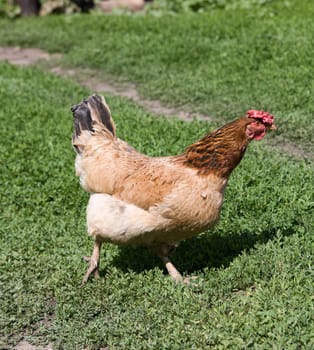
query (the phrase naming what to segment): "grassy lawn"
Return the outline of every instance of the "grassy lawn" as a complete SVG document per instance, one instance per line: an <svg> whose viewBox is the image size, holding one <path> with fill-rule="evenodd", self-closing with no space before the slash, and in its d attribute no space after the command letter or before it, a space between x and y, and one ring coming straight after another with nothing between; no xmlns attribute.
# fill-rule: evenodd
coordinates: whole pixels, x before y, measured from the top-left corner
<svg viewBox="0 0 314 350"><path fill-rule="evenodd" d="M92 242L85 233L85 210L87 196L80 188L73 169L74 153L70 147L71 127L70 105L89 93L85 90L55 77L33 70L20 69L1 63L1 138L1 193L2 203L0 237L0 275L1 299L0 334L3 347L15 344L22 338L37 344L52 342L56 348L72 349L93 348L109 345L110 349L200 349L212 346L217 349L245 347L295 349L313 343L313 243L313 167L302 162L293 162L275 153L262 142L252 144L245 158L233 175L228 188L221 222L214 230L182 244L173 259L183 273L199 275L199 285L195 287L176 286L164 275L160 262L144 249L107 247L102 254L101 280L89 282L84 289L78 288L86 267L80 258L91 251ZM209 129L208 124L199 122L187 123L154 118L135 106L121 99L110 97L108 100L114 113L120 135L142 151L155 155L175 153Z"/></svg>
<svg viewBox="0 0 314 350"><path fill-rule="evenodd" d="M251 144L244 159L232 175L226 193L221 220L214 230L182 243L173 258L175 265L186 275L198 275L198 285L189 287L176 285L165 275L160 261L143 248L106 246L101 254L101 278L79 288L86 267L81 257L90 254L93 243L85 231L85 212L88 196L80 187L74 172L74 152L71 148L72 119L69 107L92 92L35 68L18 68L0 62L0 150L1 171L0 176L0 348L13 347L22 339L37 345L53 344L53 349L144 349L309 349L314 348L314 282L313 263L314 243L313 162L294 160L269 146L269 139ZM313 43L310 39L314 31L313 4L304 1L293 9L289 7L275 13L258 15L242 11L218 12L196 16L186 14L175 17L88 16L56 17L0 22L0 44L42 47L52 52L64 52L63 64L97 68L100 72L136 82L143 95L214 116L213 124L197 121L189 123L155 117L125 99L107 96L120 136L141 151L151 155L176 154L225 119L230 119L251 108L264 108L274 113L280 129L271 142L292 142L312 153L313 116Z"/></svg>

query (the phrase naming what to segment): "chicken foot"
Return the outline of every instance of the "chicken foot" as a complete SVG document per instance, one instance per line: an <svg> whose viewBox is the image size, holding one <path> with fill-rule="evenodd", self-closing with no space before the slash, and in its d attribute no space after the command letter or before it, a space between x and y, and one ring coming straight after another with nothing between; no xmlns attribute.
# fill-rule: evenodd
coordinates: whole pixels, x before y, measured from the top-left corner
<svg viewBox="0 0 314 350"><path fill-rule="evenodd" d="M193 283L197 278L196 276L188 277L183 278L183 277L180 272L179 272L171 261L169 257L176 249L178 245L179 244L172 245L164 244L162 245L154 246L152 249L161 259L163 263L169 274L175 283L180 283L188 285L192 285L191 284L195 285L195 283Z"/></svg>
<svg viewBox="0 0 314 350"><path fill-rule="evenodd" d="M160 257L166 268L169 274L176 283L179 283L184 282L183 277L170 260L168 256L160 256Z"/></svg>
<svg viewBox="0 0 314 350"><path fill-rule="evenodd" d="M99 269L100 253L102 242L96 239L91 257L84 257L84 260L88 262L88 268L86 273L82 281L81 286L82 287L88 280L93 273L95 278L99 278Z"/></svg>
<svg viewBox="0 0 314 350"><path fill-rule="evenodd" d="M153 247L152 249L161 259L164 265L172 279L177 283L185 283L185 281L180 273L171 261L169 257L169 255L173 253L176 249L177 245L173 245L163 244L162 245L158 245Z"/></svg>

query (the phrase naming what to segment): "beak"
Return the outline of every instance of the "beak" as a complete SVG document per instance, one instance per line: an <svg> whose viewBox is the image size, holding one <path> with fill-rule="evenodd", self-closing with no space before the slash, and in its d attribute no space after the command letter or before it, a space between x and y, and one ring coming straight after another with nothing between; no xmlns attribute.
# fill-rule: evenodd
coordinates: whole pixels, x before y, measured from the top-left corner
<svg viewBox="0 0 314 350"><path fill-rule="evenodd" d="M275 124L272 124L269 129L270 130L277 130L277 126L276 128Z"/></svg>

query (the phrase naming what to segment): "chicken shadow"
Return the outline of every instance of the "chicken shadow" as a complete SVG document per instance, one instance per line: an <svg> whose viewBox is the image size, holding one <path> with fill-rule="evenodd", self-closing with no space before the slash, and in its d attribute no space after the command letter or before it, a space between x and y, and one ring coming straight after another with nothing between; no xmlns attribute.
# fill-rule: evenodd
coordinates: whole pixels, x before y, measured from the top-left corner
<svg viewBox="0 0 314 350"><path fill-rule="evenodd" d="M202 270L204 268L211 268L228 267L232 261L244 251L251 249L258 243L265 243L273 238L276 234L277 229L272 229L257 233L254 231L245 231L235 234L223 235L216 233L206 233L182 242L173 255L171 255L171 259L179 271L186 275ZM118 255L114 257L112 264L123 271L132 271L138 273L153 269L157 266L162 268L162 264L159 258L154 255L150 250L144 247L136 247L127 246L120 247ZM293 234L292 229L285 232L280 232L284 235L289 235Z"/></svg>

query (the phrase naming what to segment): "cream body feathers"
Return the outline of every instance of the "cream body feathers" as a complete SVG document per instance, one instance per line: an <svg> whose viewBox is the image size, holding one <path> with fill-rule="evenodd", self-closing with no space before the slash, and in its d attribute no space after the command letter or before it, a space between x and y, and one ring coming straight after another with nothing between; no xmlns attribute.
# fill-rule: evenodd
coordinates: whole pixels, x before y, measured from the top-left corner
<svg viewBox="0 0 314 350"><path fill-rule="evenodd" d="M186 166L175 157L149 157L138 152L132 147L115 136L115 129L109 109L104 100L95 96L73 108L75 117L75 132L73 138L73 144L77 151L77 156L75 166L82 187L91 194L87 210L87 224L89 234L103 241L118 244L156 245L161 244L172 244L195 235L211 227L218 221L223 199L223 193L228 179L211 174L205 176L199 175L197 169Z"/></svg>
<svg viewBox="0 0 314 350"><path fill-rule="evenodd" d="M190 237L204 230L213 226L218 220L223 198L222 188L225 186L225 182L221 184L221 188L207 190L205 183L192 183L188 181L185 182L181 180L165 197L162 202L154 204L146 209L141 208L136 205L122 200L113 195L97 193L91 194L87 210L87 223L89 235L101 237L103 241L118 244L153 245L166 243L173 244ZM142 191L138 187L135 191Z"/></svg>
<svg viewBox="0 0 314 350"><path fill-rule="evenodd" d="M151 158L140 154L122 141L109 138L102 138L99 144L91 137L92 144L85 148L83 157L78 153L76 161L76 172L80 179L82 187L87 191L92 193L89 202L87 212L87 222L89 234L101 237L104 241L119 244L133 244L148 245L160 243L173 243L192 236L214 225L218 221L223 198L223 192L226 185L226 179L219 178L214 175L205 176L198 176L196 170L177 164L172 157Z"/></svg>

